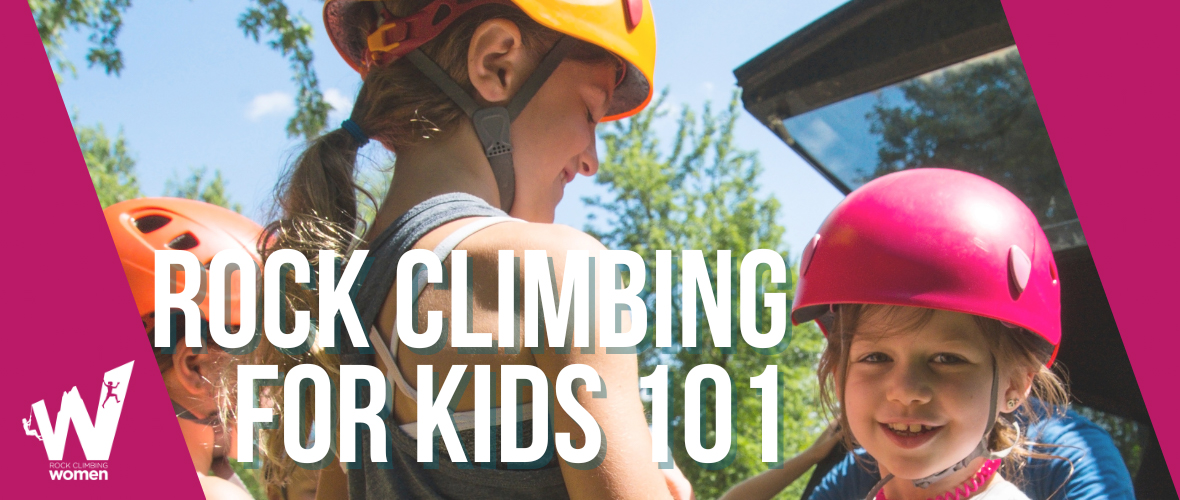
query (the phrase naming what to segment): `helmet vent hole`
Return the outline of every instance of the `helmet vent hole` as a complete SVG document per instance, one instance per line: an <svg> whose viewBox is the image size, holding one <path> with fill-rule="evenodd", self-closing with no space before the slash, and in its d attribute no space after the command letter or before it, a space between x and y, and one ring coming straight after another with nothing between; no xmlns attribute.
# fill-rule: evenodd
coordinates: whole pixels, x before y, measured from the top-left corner
<svg viewBox="0 0 1180 500"><path fill-rule="evenodd" d="M1050 263L1050 276L1054 285L1058 282L1058 272L1056 268L1055 263Z"/></svg>
<svg viewBox="0 0 1180 500"><path fill-rule="evenodd" d="M451 9L448 5L442 4L436 12L432 20L432 25L437 25L448 17L452 13Z"/></svg>
<svg viewBox="0 0 1180 500"><path fill-rule="evenodd" d="M166 244L168 248L176 250L188 250L197 246L199 242L196 237L187 232L178 236Z"/></svg>
<svg viewBox="0 0 1180 500"><path fill-rule="evenodd" d="M159 215L149 215L143 217L132 219L132 223L141 233L145 234L153 232L168 224L172 220L168 217Z"/></svg>

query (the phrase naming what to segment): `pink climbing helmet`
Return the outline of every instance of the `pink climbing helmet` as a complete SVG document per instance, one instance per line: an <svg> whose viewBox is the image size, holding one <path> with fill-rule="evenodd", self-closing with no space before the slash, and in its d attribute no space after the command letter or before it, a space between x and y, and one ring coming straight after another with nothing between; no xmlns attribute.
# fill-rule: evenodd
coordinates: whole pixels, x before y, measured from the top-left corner
<svg viewBox="0 0 1180 500"><path fill-rule="evenodd" d="M804 249L792 312L793 324L816 320L827 334L824 318L834 304L855 303L909 306L960 312L996 319L1034 332L1054 346L1054 353L1047 363L1051 366L1061 339L1060 286L1052 249L1035 216L1021 200L1001 186L975 174L950 169L922 168L887 174L856 189L834 209Z"/></svg>

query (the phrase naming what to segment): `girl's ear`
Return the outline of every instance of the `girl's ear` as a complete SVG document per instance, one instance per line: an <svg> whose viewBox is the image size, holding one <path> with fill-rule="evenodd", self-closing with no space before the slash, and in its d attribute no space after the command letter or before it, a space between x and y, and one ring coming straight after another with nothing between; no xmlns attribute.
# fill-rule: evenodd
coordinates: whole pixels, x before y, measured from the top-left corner
<svg viewBox="0 0 1180 500"><path fill-rule="evenodd" d="M197 353L187 347L185 341L182 337L178 342L173 357L173 368L176 380L187 393L195 397L205 397L213 395L214 389L212 381L215 377L214 356L208 352L208 346L205 353Z"/></svg>
<svg viewBox="0 0 1180 500"><path fill-rule="evenodd" d="M1009 381L1009 386L1004 395L1004 400L999 402L1000 412L1007 413L1015 412L1028 397L1032 388L1033 381L1038 371L1029 371L1027 372L1018 372L1013 374ZM1013 405L1007 404L1013 401L1017 403Z"/></svg>
<svg viewBox="0 0 1180 500"><path fill-rule="evenodd" d="M508 100L528 76L536 62L531 60L523 45L520 29L515 23L504 19L490 19L477 27L472 37L467 56L468 77L479 96L489 103L494 103Z"/></svg>

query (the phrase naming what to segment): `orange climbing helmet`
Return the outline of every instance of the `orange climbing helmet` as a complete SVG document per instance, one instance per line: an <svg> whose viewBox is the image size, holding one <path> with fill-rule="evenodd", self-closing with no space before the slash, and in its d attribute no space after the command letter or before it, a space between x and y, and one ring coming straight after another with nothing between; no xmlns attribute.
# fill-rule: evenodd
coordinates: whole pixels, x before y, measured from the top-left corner
<svg viewBox="0 0 1180 500"><path fill-rule="evenodd" d="M541 25L563 34L598 46L620 57L626 64L627 70L615 92L613 100L603 121L617 120L635 114L647 105L652 95L656 42L654 21L649 0L435 0L412 15L402 18L393 18L381 0L327 0L323 13L326 29L332 42L345 61L363 76L373 67L388 64L408 54L441 33L452 22L470 9L491 3L514 6Z"/></svg>
<svg viewBox="0 0 1180 500"><path fill-rule="evenodd" d="M186 199L161 197L136 199L117 203L104 209L104 214L140 315L144 317L154 314L154 250L185 250L194 254L207 272L207 267L217 252L228 249L245 249L261 265L256 246L264 229L245 216L212 204ZM239 324L239 283L241 272L236 272L230 282L230 291L227 295L228 320L230 324ZM199 307L206 321L210 316L208 294L199 294L204 297ZM184 273L179 271L172 279L176 286L183 287ZM207 286L208 276L201 280L203 286Z"/></svg>

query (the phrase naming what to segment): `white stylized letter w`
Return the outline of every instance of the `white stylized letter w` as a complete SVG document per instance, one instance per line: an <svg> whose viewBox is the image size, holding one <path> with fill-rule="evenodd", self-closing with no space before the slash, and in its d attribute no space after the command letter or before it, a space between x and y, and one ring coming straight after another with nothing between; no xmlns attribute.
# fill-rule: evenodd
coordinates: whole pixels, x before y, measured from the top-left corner
<svg viewBox="0 0 1180 500"><path fill-rule="evenodd" d="M110 454L134 362L133 361L106 372L95 419L91 421L90 416L76 386L62 396L61 404L55 423L51 421L43 399L33 404L33 410L49 460L62 460L70 423L72 421L87 460L108 460Z"/></svg>

